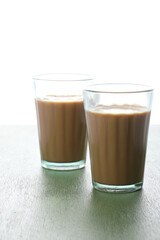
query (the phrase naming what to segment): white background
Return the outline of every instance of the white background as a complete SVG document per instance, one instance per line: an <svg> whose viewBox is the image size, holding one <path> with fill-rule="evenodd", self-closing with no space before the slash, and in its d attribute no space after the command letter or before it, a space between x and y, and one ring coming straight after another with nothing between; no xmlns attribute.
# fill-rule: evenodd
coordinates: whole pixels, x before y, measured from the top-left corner
<svg viewBox="0 0 160 240"><path fill-rule="evenodd" d="M122 0L46 0L1 0L0 3L0 124L36 124L35 108L33 99L32 76L38 74L56 72L62 73L65 72L84 73L92 75L97 81L106 82L130 82L148 84L154 87L155 91L151 121L152 124L160 124L160 1Z"/></svg>

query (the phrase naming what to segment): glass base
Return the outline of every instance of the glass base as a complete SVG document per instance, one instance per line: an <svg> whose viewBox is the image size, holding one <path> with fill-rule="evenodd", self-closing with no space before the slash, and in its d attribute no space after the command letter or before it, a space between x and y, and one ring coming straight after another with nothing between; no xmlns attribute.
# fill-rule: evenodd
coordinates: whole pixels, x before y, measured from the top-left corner
<svg viewBox="0 0 160 240"><path fill-rule="evenodd" d="M137 184L127 185L118 185L120 186L114 185L107 185L98 183L94 181L93 182L93 187L98 190L101 191L105 192L120 193L125 193L137 191L141 189L143 184L143 182L135 183Z"/></svg>
<svg viewBox="0 0 160 240"><path fill-rule="evenodd" d="M73 170L80 169L84 167L85 167L85 160L77 161L78 162L62 163L48 162L44 160L41 160L41 163L42 167L47 169L54 170L63 170L61 171L69 170Z"/></svg>

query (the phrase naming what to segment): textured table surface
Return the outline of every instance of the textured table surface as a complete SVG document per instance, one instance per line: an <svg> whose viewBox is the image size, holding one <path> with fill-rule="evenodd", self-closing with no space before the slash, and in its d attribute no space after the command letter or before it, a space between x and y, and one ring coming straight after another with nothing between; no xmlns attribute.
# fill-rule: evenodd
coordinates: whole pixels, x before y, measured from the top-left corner
<svg viewBox="0 0 160 240"><path fill-rule="evenodd" d="M92 189L89 160L88 158L86 169L64 172L46 170L41 168L38 144L37 131L36 126L1 126L0 129L0 240L20 240L18 239L41 240L55 239L62 240L79 239L84 240L121 239L125 240L140 239L151 240L160 239L160 126L151 126L149 136L145 175L143 190L133 193L123 194L103 193Z"/></svg>

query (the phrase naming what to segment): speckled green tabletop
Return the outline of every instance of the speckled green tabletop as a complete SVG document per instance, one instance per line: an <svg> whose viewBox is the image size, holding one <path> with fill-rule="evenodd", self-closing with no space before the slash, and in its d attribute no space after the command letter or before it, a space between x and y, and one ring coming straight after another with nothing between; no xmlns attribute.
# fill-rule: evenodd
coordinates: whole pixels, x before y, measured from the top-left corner
<svg viewBox="0 0 160 240"><path fill-rule="evenodd" d="M50 239L67 240L88 240L117 239L130 240L134 239L156 240L160 240L160 126L151 126L149 136L145 176L143 190L133 193L123 194L103 193L92 189L90 170L89 157L87 160L87 165L85 169L66 172L62 172L46 170L41 168L38 144L37 130L35 126L1 126L0 129L0 240L20 240L24 239L31 240L46 240Z"/></svg>

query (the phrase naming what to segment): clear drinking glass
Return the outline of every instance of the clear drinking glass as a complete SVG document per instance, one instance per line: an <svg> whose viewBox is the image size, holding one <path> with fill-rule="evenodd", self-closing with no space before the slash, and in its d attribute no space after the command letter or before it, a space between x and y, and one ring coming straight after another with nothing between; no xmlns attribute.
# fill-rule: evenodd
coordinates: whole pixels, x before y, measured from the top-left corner
<svg viewBox="0 0 160 240"><path fill-rule="evenodd" d="M33 77L35 93L35 101L36 105L38 129L39 137L39 142L41 157L41 165L45 168L56 170L68 170L77 169L81 168L85 166L86 156L86 147L87 143L85 115L84 111L82 91L92 80L88 75L78 74L47 74Z"/></svg>
<svg viewBox="0 0 160 240"><path fill-rule="evenodd" d="M92 178L94 188L102 191L111 192L130 192L138 190L142 188L146 153L148 132L153 94L153 89L147 86L135 84L117 84L119 83L111 84L98 84L87 87L83 92L88 135L90 154Z"/></svg>

